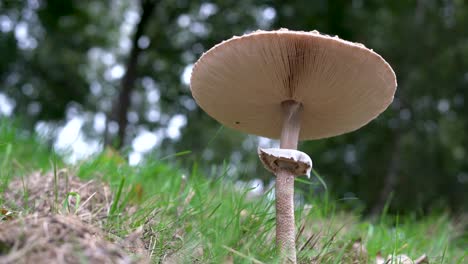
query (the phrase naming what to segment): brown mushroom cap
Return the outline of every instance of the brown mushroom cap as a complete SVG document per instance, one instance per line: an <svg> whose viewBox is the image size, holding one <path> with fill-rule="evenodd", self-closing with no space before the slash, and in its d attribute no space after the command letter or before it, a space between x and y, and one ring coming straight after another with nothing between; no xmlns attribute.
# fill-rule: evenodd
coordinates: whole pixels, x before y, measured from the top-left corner
<svg viewBox="0 0 468 264"><path fill-rule="evenodd" d="M282 113L281 102L288 100L294 100L302 103L303 108L300 139L318 139L338 135L358 129L376 117L387 108L392 101L396 88L396 77L391 67L383 58L363 45L320 34L316 31L310 32L300 32L284 30L276 31L259 31L239 37L234 37L217 45L204 54L194 66L191 78L191 90L193 96L202 109L225 126L251 134L272 138L280 138L282 122Z"/></svg>

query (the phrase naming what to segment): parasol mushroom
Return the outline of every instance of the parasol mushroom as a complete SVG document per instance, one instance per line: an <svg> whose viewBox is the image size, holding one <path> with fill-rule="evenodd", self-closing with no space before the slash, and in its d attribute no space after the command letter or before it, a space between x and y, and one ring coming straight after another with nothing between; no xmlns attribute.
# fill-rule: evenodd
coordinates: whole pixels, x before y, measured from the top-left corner
<svg viewBox="0 0 468 264"><path fill-rule="evenodd" d="M396 77L391 67L381 56L361 44L349 42L338 38L320 34L316 31L308 32L300 32L283 29L275 31L257 31L240 37L236 36L215 46L201 56L193 69L191 79L191 92L198 105L206 112L225 126L247 133L280 140L280 149L259 149L259 156L266 168L276 174L276 240L280 254L290 262L296 263L294 209L294 177L301 175L308 175L313 164L307 154L296 150L298 141L331 137L355 130L368 123L386 109L392 101L396 90Z"/></svg>

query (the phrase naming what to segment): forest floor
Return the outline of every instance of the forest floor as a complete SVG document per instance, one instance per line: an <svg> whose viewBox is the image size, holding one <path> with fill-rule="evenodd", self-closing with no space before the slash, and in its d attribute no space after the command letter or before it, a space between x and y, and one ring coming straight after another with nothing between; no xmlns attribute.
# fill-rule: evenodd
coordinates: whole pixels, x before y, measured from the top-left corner
<svg viewBox="0 0 468 264"><path fill-rule="evenodd" d="M143 162L140 166L132 167L116 152L109 149L100 154L72 166L66 165L54 154L32 137L20 134L9 124L0 124L0 263L229 263L277 263L274 239L274 202L270 191L252 198L248 188L242 188L225 177L227 168L221 167L208 177L199 172L195 166L190 170L183 170L169 159ZM384 213L379 219L372 221L364 219L357 213L340 209L339 202L325 196L312 199L296 207L298 261L305 263L466 263L468 243L466 231L468 218L464 216L450 216L446 212L423 216L391 216ZM297 185L308 183L298 180Z"/></svg>

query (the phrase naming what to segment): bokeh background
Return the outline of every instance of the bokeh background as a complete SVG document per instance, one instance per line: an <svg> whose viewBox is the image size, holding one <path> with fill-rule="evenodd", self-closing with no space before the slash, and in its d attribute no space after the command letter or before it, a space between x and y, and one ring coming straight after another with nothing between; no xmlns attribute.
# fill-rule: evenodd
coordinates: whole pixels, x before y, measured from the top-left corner
<svg viewBox="0 0 468 264"><path fill-rule="evenodd" d="M468 197L468 3L462 0L314 0L283 1L263 0L233 0L217 1L185 0L111 0L101 1L26 0L1 0L0 5L0 117L15 120L26 133L38 133L52 148L65 155L67 161L73 163L102 150L107 146L120 150L135 167L145 160L177 155L176 164L188 170L195 164L206 172L207 177L217 177L218 167L226 166L228 177L267 186L274 177L262 168L256 156L256 146L276 146L277 142L240 133L221 126L199 109L190 95L189 82L192 67L201 54L220 41L258 29L318 30L323 33L362 43L382 55L395 70L398 82L396 98L388 110L377 119L358 131L333 138L300 143L300 148L312 157L316 170L327 184L315 184L315 177L306 191L312 195L329 194L347 207L372 215L378 214L385 208L394 213L418 212L423 214L436 210L466 213Z"/></svg>

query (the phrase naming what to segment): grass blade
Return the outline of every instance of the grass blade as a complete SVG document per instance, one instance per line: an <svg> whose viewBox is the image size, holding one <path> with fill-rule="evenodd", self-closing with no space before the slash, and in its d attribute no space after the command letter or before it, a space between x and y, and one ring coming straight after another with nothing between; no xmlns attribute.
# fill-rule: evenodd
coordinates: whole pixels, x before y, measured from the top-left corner
<svg viewBox="0 0 468 264"><path fill-rule="evenodd" d="M118 206L118 205L122 191L123 187L125 183L125 177L122 177L116 194L113 200L112 205L109 212L109 216L113 216L117 210Z"/></svg>

